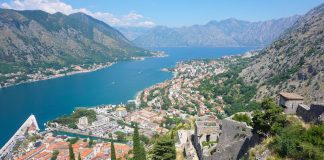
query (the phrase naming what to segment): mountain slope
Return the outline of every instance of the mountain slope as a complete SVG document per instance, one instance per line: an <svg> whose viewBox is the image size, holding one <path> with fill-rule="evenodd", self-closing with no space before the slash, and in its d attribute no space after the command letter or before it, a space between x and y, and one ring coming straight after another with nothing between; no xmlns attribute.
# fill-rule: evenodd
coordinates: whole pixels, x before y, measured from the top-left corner
<svg viewBox="0 0 324 160"><path fill-rule="evenodd" d="M302 17L276 41L262 51L249 67L243 70L239 75L248 83L255 83L259 86L257 98L258 99L265 96L273 96L282 91L297 92L306 97L306 102L317 101L324 101L324 29L324 3L308 12L307 14Z"/></svg>
<svg viewBox="0 0 324 160"><path fill-rule="evenodd" d="M285 18L260 22L251 22L238 20L233 18L221 21L211 21L204 25L196 25L178 28L171 28L162 26L158 26L147 30L144 32L139 32L139 30L132 31L131 29L123 28L121 31L127 35L131 35L133 42L139 46L144 47L215 47L260 46L268 45L282 34L284 30L293 25L300 16L294 16ZM134 39L134 35L139 36Z"/></svg>
<svg viewBox="0 0 324 160"><path fill-rule="evenodd" d="M20 71L27 72L32 72L49 67L59 68L75 64L85 64L102 63L125 59L135 56L144 56L149 54L146 51L135 46L129 41L118 31L106 24L89 16L82 13L77 13L67 16L60 13L51 14L41 11L20 11L0 9L0 73L7 73Z"/></svg>

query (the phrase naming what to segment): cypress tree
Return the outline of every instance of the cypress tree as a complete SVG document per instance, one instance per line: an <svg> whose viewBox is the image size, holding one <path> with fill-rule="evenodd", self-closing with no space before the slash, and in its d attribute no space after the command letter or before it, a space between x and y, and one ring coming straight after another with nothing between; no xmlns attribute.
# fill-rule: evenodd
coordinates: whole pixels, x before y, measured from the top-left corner
<svg viewBox="0 0 324 160"><path fill-rule="evenodd" d="M146 153L144 145L141 141L140 143L140 147L141 155L141 159L146 160Z"/></svg>
<svg viewBox="0 0 324 160"><path fill-rule="evenodd" d="M59 151L58 150L54 150L52 154L51 160L56 160L59 153Z"/></svg>
<svg viewBox="0 0 324 160"><path fill-rule="evenodd" d="M78 160L81 160L81 156L79 151L78 158Z"/></svg>
<svg viewBox="0 0 324 160"><path fill-rule="evenodd" d="M116 160L117 158L116 159L116 154L113 140L111 143L111 160Z"/></svg>
<svg viewBox="0 0 324 160"><path fill-rule="evenodd" d="M70 160L75 160L75 156L73 150L71 142L69 145L69 156Z"/></svg>
<svg viewBox="0 0 324 160"><path fill-rule="evenodd" d="M134 160L146 160L146 156L145 149L144 145L141 143L138 129L138 125L136 124L135 123L133 138L133 146Z"/></svg>

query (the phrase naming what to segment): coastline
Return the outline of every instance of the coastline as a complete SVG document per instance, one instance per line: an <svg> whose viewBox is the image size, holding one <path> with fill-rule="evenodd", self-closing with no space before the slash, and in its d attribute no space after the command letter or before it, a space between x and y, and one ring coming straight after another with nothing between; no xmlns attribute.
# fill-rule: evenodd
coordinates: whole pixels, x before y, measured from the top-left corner
<svg viewBox="0 0 324 160"><path fill-rule="evenodd" d="M19 85L22 84L31 83L40 81L47 80L69 76L79 74L92 72L106 68L110 67L113 65L123 61L118 61L114 62L108 62L105 64L100 64L99 66L95 67L97 65L95 64L92 66L90 66L95 68L88 69L84 69L76 71L68 72L64 74L51 75L41 79L29 79L29 80L11 84L3 86L0 85L0 90L4 88L6 88ZM161 58L168 57L169 55L162 51L158 51L156 52L152 52L152 56L148 57L132 57L127 61L142 61L146 59L147 58Z"/></svg>
<svg viewBox="0 0 324 160"><path fill-rule="evenodd" d="M119 62L110 62L110 63L100 66L90 69L81 70L77 71L68 72L64 74L54 75L52 75L42 79L33 80L29 80L17 83L12 84L5 86L0 86L0 89L6 88L19 85L23 84L36 82L41 81L53 79L60 78L68 76L70 76L78 74L93 72L99 70L110 67L115 64Z"/></svg>
<svg viewBox="0 0 324 160"><path fill-rule="evenodd" d="M153 84L146 87L145 87L134 94L132 94L134 95L128 98L135 97L131 99L133 99L133 101L136 97L138 95L144 91L146 89L152 87L161 83L165 83L166 81L170 80L175 77L176 72L171 71L169 72L171 75L167 80L163 81L162 81L158 83ZM75 74L84 73L94 71L105 68L106 67L108 67L110 66L105 66L105 67L99 68L98 68L91 70L80 72L75 72L66 74L68 75L64 75L62 76L67 76ZM144 58L145 60L153 58L161 58L166 56L149 56L151 57L146 57ZM130 61L141 61L141 59L136 59L138 60L132 59L127 60ZM179 63L181 61L189 61L187 60L181 60L176 62ZM212 58L215 59L221 59L221 57L216 57L218 58ZM175 65L170 68L172 68L176 67L176 63ZM59 77L51 77L54 78L61 78ZM111 104L117 104L115 103L108 103ZM124 61L120 61L118 62L122 62ZM26 82L24 83L28 83L30 82ZM162 68L161 66L160 70ZM37 82L35 81L34 81L32 82ZM116 63L118 63L117 61ZM16 85L18 85L17 83Z"/></svg>

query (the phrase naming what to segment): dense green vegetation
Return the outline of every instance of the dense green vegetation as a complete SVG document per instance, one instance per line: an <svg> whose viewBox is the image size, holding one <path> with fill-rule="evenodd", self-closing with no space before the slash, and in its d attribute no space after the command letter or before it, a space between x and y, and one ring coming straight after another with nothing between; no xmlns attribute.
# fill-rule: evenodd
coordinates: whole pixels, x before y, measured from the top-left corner
<svg viewBox="0 0 324 160"><path fill-rule="evenodd" d="M74 138L70 138L66 141L69 142L72 144L75 144L79 139L79 137L72 137Z"/></svg>
<svg viewBox="0 0 324 160"><path fill-rule="evenodd" d="M13 64L6 63L2 62L0 62L0 73L5 74L10 73L17 72L21 69Z"/></svg>
<svg viewBox="0 0 324 160"><path fill-rule="evenodd" d="M168 129L170 129L174 127L176 125L180 123L183 123L183 119L182 119L179 117L171 117L173 118L169 117L164 117L165 119L164 123L161 123L161 126L163 126Z"/></svg>
<svg viewBox="0 0 324 160"><path fill-rule="evenodd" d="M72 146L71 142L70 144L69 142L69 159L71 160L75 160L75 157L74 152Z"/></svg>
<svg viewBox="0 0 324 160"><path fill-rule="evenodd" d="M234 120L241 122L246 122L247 125L251 126L252 125L252 121L250 117L246 114L236 114L231 118Z"/></svg>
<svg viewBox="0 0 324 160"><path fill-rule="evenodd" d="M88 118L88 122L91 123L95 121L96 119L96 115L95 111L82 108L78 108L80 109L76 109L71 115L64 115L52 121L65 126L72 128L77 128L76 122L77 123L79 118L86 116Z"/></svg>
<svg viewBox="0 0 324 160"><path fill-rule="evenodd" d="M308 128L303 127L303 122L296 117L287 117L282 111L281 107L275 104L274 100L266 98L262 101L261 106L263 110L258 110L254 112L252 122L254 132L264 138L273 137L273 140L270 141L269 148L278 158L289 159L311 159L320 160L324 159L324 124L316 125L312 125Z"/></svg>
<svg viewBox="0 0 324 160"><path fill-rule="evenodd" d="M166 136L159 138L154 145L152 151L152 160L172 160L176 159L176 152L175 148L174 139L173 139L169 136Z"/></svg>
<svg viewBox="0 0 324 160"><path fill-rule="evenodd" d="M286 127L279 130L273 141L270 145L270 148L282 158L286 157L294 159L299 159L320 160L324 159L324 124L311 126L309 129L306 129L299 124L291 124Z"/></svg>
<svg viewBox="0 0 324 160"><path fill-rule="evenodd" d="M59 153L59 151L58 150L54 150L52 153L52 155L51 160L56 160Z"/></svg>
<svg viewBox="0 0 324 160"><path fill-rule="evenodd" d="M207 100L214 99L218 96L222 96L225 106L224 108L227 115L231 115L237 112L248 111L252 111L259 108L259 104L255 101L250 101L256 93L256 85L249 85L244 83L242 78L239 77L239 74L243 68L245 68L250 61L250 59L243 59L239 58L234 62L226 62L231 64L228 65L229 70L214 77L213 78L204 80L199 87L199 90L202 94Z"/></svg>
<svg viewBox="0 0 324 160"><path fill-rule="evenodd" d="M120 131L116 131L118 132L113 133L117 135L117 140L120 141L125 141L126 139L126 133Z"/></svg>
<svg viewBox="0 0 324 160"><path fill-rule="evenodd" d="M117 158L116 157L116 153L114 145L114 143L112 140L111 145L111 160L116 160Z"/></svg>
<svg viewBox="0 0 324 160"><path fill-rule="evenodd" d="M90 148L96 143L94 142L92 137L91 139L90 137L89 142L87 147Z"/></svg>
<svg viewBox="0 0 324 160"><path fill-rule="evenodd" d="M273 135L279 131L281 129L287 125L286 115L283 112L283 108L275 104L275 102L271 99L267 98L262 101L261 106L264 110L263 111L259 110L254 111L252 120L253 132L261 136L262 137L268 137L269 135Z"/></svg>
<svg viewBox="0 0 324 160"><path fill-rule="evenodd" d="M133 152L134 156L133 159L136 160L146 160L146 154L144 144L141 142L139 133L138 126L139 125L135 124L133 138Z"/></svg>

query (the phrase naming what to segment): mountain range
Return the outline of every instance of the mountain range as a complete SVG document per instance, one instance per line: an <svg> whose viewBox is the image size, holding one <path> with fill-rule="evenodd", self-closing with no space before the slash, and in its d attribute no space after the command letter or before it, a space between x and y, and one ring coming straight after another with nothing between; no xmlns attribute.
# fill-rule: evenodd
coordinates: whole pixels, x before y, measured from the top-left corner
<svg viewBox="0 0 324 160"><path fill-rule="evenodd" d="M232 18L220 21L211 21L204 25L195 25L191 26L174 28L163 26L158 26L151 28L145 28L119 27L118 29L138 46L147 48L154 47L229 47L252 46L264 46L269 44L279 37L286 29L290 27L298 20L299 16L292 16L289 17L265 21L253 22L245 21Z"/></svg>
<svg viewBox="0 0 324 160"><path fill-rule="evenodd" d="M66 15L59 13L52 14L37 10L32 10L20 11L5 9L0 9L0 73L7 73L20 71L27 72L37 71L41 68L46 68L49 66L55 68L59 68L71 65L100 63L111 62L119 60L128 59L132 57L150 55L149 52L136 46L126 38L117 30L105 23L82 13L77 13Z"/></svg>
<svg viewBox="0 0 324 160"><path fill-rule="evenodd" d="M263 49L253 62L245 69L240 73L240 77L244 78L245 82L250 84L252 83L257 84L258 90L256 98L260 99L267 96L274 96L283 91L295 92L305 96L305 102L324 102L324 21L324 4L323 4L313 9L303 16L291 27L285 31L285 33L280 36L280 38L267 47Z"/></svg>

